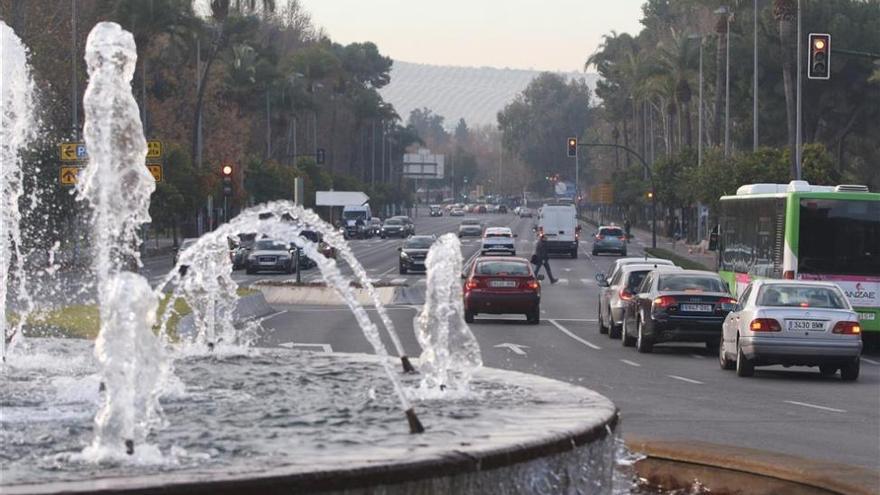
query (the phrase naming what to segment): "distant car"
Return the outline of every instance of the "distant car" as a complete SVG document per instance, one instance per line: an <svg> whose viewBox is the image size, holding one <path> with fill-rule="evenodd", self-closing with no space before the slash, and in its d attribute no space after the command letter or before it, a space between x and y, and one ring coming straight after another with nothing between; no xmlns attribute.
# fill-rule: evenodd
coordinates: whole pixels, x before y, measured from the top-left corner
<svg viewBox="0 0 880 495"><path fill-rule="evenodd" d="M460 217L465 215L465 211L461 208L453 208L450 212L450 216L453 217Z"/></svg>
<svg viewBox="0 0 880 495"><path fill-rule="evenodd" d="M432 217L442 217L443 215L443 208L439 205L431 205L430 208L429 215Z"/></svg>
<svg viewBox="0 0 880 495"><path fill-rule="evenodd" d="M516 237L508 227L490 227L485 230L483 237L481 248L481 255L489 255L500 254L510 256L515 256L516 254L514 237Z"/></svg>
<svg viewBox="0 0 880 495"><path fill-rule="evenodd" d="M502 204L503 205L498 205L497 210L496 208L496 213L503 214L507 214L508 212L508 208L507 206Z"/></svg>
<svg viewBox="0 0 880 495"><path fill-rule="evenodd" d="M487 257L474 260L465 275L464 296L465 321L472 324L477 314L504 314L513 313L526 315L528 322L536 325L540 322L541 276L536 277L528 260L514 257Z"/></svg>
<svg viewBox="0 0 880 495"><path fill-rule="evenodd" d="M485 205L477 205L474 212L477 213L483 214L487 213L487 206Z"/></svg>
<svg viewBox="0 0 880 495"><path fill-rule="evenodd" d="M422 271L426 270L425 262L429 249L436 239L435 236L423 235L418 236L412 236L407 239L402 246L398 248L399 254L399 274L406 274L412 270L417 270Z"/></svg>
<svg viewBox="0 0 880 495"><path fill-rule="evenodd" d="M412 219L408 216L402 215L392 217L400 219L403 223L405 230L407 236L411 235L415 235L416 231L414 223Z"/></svg>
<svg viewBox="0 0 880 495"><path fill-rule="evenodd" d="M374 236L378 236L381 234L382 222L378 217L372 217L369 223L369 226Z"/></svg>
<svg viewBox="0 0 880 495"><path fill-rule="evenodd" d="M518 212L519 217L522 218L527 218L525 217L532 218L533 216L533 212L530 208L526 207L521 207Z"/></svg>
<svg viewBox="0 0 880 495"><path fill-rule="evenodd" d="M859 375L862 346L861 333L858 316L839 287L832 283L795 280L754 280L743 292L737 305L724 321L722 342L719 348L719 362L722 369L736 369L738 376L747 377L753 375L755 366L781 364L787 366L818 366L822 376L833 376L839 368L842 381L855 381Z"/></svg>
<svg viewBox="0 0 880 495"><path fill-rule="evenodd" d="M459 237L472 236L480 237L483 233L483 226L481 220L471 218L467 218L462 220L459 228L458 235Z"/></svg>
<svg viewBox="0 0 880 495"><path fill-rule="evenodd" d="M619 254L622 256L627 256L627 244L624 232L622 228L615 226L600 226L594 237L592 251L592 255L596 256L601 253L606 253L610 252Z"/></svg>
<svg viewBox="0 0 880 495"><path fill-rule="evenodd" d="M401 218L397 217L393 217L386 220L380 230L380 236L383 240L388 237L406 237L408 234L408 229Z"/></svg>
<svg viewBox="0 0 880 495"><path fill-rule="evenodd" d="M660 258L650 257L644 256L646 257L637 257L619 258L614 261L607 277L602 277L610 280L615 276L617 271L628 264L641 264L662 265L675 266L671 260Z"/></svg>
<svg viewBox="0 0 880 495"><path fill-rule="evenodd" d="M737 301L730 294L726 284L717 273L697 270L667 271L650 271L633 296L625 305L622 334L624 347L636 346L639 352L651 353L655 344L672 341L695 342L705 342L707 348L716 351L721 340L721 325Z"/></svg>
<svg viewBox="0 0 880 495"><path fill-rule="evenodd" d="M292 256L289 245L287 243L269 239L261 239L256 241L252 250L248 256L245 269L248 274L253 274L263 271L279 271L289 273L293 273L296 268L293 263Z"/></svg>
<svg viewBox="0 0 880 495"><path fill-rule="evenodd" d="M175 249L174 253L174 257L173 261L175 266L179 263L181 253L196 243L199 240L196 238L184 238L179 247ZM182 265L178 268L180 275L185 275L188 269L188 265Z"/></svg>
<svg viewBox="0 0 880 495"><path fill-rule="evenodd" d="M615 339L621 338L623 315L626 303L633 298L636 290L648 273L655 270L681 270L680 267L662 264L628 264L621 267L611 279L605 279L604 274L597 274L596 278L600 288L597 311L599 332L603 334L608 334L610 338Z"/></svg>

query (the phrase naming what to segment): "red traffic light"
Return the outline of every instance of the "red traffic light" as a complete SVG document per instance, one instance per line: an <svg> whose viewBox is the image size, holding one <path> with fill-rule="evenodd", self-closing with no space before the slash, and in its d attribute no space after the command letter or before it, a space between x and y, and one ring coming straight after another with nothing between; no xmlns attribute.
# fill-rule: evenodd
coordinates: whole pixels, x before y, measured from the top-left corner
<svg viewBox="0 0 880 495"><path fill-rule="evenodd" d="M829 34L819 33L809 33L809 47L807 73L809 79L815 79L826 80L830 79L830 72L831 38Z"/></svg>
<svg viewBox="0 0 880 495"><path fill-rule="evenodd" d="M221 170L222 175L225 177L230 177L233 173L233 167L230 165L224 165Z"/></svg>

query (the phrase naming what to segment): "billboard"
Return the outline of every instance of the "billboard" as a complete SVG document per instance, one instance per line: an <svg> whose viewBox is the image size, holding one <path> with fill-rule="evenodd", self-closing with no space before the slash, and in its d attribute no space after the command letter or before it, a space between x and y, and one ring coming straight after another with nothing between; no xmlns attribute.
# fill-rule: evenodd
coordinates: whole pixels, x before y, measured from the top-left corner
<svg viewBox="0 0 880 495"><path fill-rule="evenodd" d="M428 149L421 149L416 153L408 153L404 155L402 172L404 178L419 179L444 179L444 167L445 155L441 154L432 154Z"/></svg>
<svg viewBox="0 0 880 495"><path fill-rule="evenodd" d="M576 195L576 190L574 182L564 181L555 182L554 191L556 198L574 199Z"/></svg>

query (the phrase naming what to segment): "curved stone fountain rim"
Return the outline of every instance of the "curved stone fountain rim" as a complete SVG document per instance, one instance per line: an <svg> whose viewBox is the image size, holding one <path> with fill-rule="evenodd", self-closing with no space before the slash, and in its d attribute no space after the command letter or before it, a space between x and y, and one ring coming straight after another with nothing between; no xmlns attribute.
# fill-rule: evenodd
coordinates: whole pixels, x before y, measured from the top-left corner
<svg viewBox="0 0 880 495"><path fill-rule="evenodd" d="M246 473L226 474L218 471L209 473L180 471L141 476L102 478L85 481L71 481L5 486L2 493L10 495L33 494L121 493L136 494L160 492L164 494L221 493L295 493L332 491L403 483L416 480L451 476L501 468L567 452L611 435L620 423L619 411L611 401L593 390L556 380L520 372L481 367L474 377L488 382L502 378L521 384L540 385L541 392L566 394L570 399L565 410L560 409L551 420L557 429L562 422L570 423L562 429L548 433L531 431L523 432L505 431L503 440L494 439L491 447L471 445L452 450L434 451L427 454L414 452L405 459L386 462L346 462L348 467L304 471L301 466L287 466L250 474ZM572 405L585 399L595 411L602 411L601 419L578 417ZM376 361L377 357L373 355L334 352L328 354ZM400 422L405 423L402 413Z"/></svg>

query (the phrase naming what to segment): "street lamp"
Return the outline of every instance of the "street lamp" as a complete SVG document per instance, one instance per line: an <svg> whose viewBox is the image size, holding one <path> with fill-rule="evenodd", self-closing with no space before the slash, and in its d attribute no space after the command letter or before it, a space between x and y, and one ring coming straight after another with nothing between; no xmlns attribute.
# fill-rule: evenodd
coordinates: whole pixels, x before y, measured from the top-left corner
<svg viewBox="0 0 880 495"><path fill-rule="evenodd" d="M730 18L732 14L728 6L720 6L714 13L717 15L721 15L725 16L726 28L726 52L725 75L725 120L724 143L724 155L726 158L729 154L729 120L730 98L730 76L729 72L730 66Z"/></svg>
<svg viewBox="0 0 880 495"><path fill-rule="evenodd" d="M701 34L693 34L688 36L688 39L695 40L699 40L699 81L698 116L698 167L702 166L703 134L703 67L703 41L705 36Z"/></svg>

